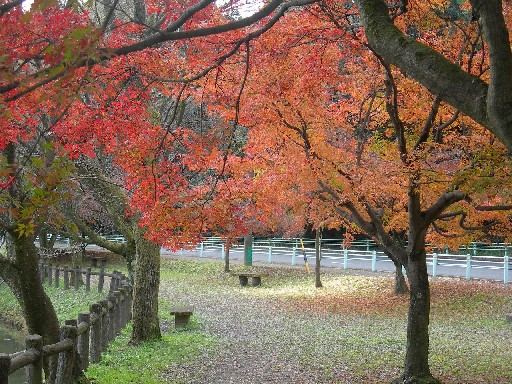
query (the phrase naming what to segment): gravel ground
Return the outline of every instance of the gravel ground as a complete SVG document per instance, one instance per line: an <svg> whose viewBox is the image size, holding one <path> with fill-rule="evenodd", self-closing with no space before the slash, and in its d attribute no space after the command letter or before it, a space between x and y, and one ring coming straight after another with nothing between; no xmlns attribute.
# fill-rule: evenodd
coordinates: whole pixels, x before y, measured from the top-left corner
<svg viewBox="0 0 512 384"><path fill-rule="evenodd" d="M320 362L308 362L301 360L301 348L311 348L312 340L305 338L300 330L305 328L310 319L296 314L292 316L281 309L272 300L237 296L216 293L212 294L173 295L173 300L187 302L195 306L195 313L200 319L201 326L208 333L217 337L220 342L215 350L207 351L198 360L170 368L169 375L186 383L211 383L222 384L235 383L254 384L277 383L329 383L333 381L322 379L322 366Z"/></svg>
<svg viewBox="0 0 512 384"><path fill-rule="evenodd" d="M177 384L329 384L364 384L389 382L401 374L406 340L406 312L401 310L406 303L391 294L393 283L392 274L350 270L330 269L324 274L325 294L315 296L313 287L304 289L304 284L279 284L281 276L301 276L293 271L273 270L263 281L263 287L239 287L237 277L230 277L219 269L217 273L205 268L205 274L177 275L160 286L161 297L175 304L189 304L195 307L194 315L200 330L215 338L214 347L207 347L198 358L171 366L161 374ZM431 367L444 382L452 384L510 383L495 372L508 372L508 344L492 340L510 340L510 328L502 324L500 303L509 303L505 292L501 292L493 305L492 315L474 310L472 306L480 304L478 300L469 300L467 309L462 305L467 295L473 295L477 287L482 288L482 295L496 285L489 282L468 282L458 279L435 278L451 283L443 287L437 286L437 313L431 326L431 344L437 352L431 355ZM482 335L482 324L467 321L466 316L479 316L486 316L488 323ZM383 295L378 296L376 301L366 300L365 289L370 293L382 288ZM364 295L351 296L342 294L353 289ZM332 274L347 275L340 280L345 283L337 287L339 279ZM268 265L259 264L255 267L267 270ZM476 367L467 371L463 368L468 364ZM385 277L371 282L371 277ZM492 358L494 354L503 355L498 359ZM240 269L235 261L232 269ZM456 293L456 303L450 298ZM294 303L301 304L295 311ZM460 321L468 323L460 327ZM314 298L315 305L308 303ZM208 261L203 258L194 261ZM468 335L476 336L468 340Z"/></svg>
<svg viewBox="0 0 512 384"><path fill-rule="evenodd" d="M206 350L199 358L180 365L173 366L165 373L180 383L195 384L260 384L279 383L288 384L355 383L360 382L350 380L351 374L342 361L336 361L336 356L339 352L340 344L335 335L331 340L326 340L322 335L342 333L344 319L335 315L317 315L310 313L290 311L283 308L278 299L257 297L258 287L233 287L234 281L231 287L218 289L214 286L210 292L191 291L191 287L184 282L161 286L161 296L177 303L189 304L195 307L194 315L199 319L199 326L207 333L216 337L219 342L214 350ZM314 361L303 358L302 351L307 351L308 356L319 356ZM325 356L329 356L329 362L325 361Z"/></svg>

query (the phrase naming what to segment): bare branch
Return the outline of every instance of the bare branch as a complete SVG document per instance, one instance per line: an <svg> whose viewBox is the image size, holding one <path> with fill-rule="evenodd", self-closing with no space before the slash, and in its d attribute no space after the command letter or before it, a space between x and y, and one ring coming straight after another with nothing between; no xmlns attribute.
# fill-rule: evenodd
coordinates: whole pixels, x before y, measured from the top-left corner
<svg viewBox="0 0 512 384"><path fill-rule="evenodd" d="M314 3L319 0L292 0L287 2L283 0L273 0L259 11L248 17L221 25L191 30L178 30L184 23L200 10L214 2L214 0L204 0L187 9L179 19L162 31L155 34L141 41L131 45L107 51L116 56L124 55L142 50L146 48L153 47L164 42L181 40L225 33L250 26L270 15L275 11L275 13L271 20L256 35L258 36L267 30L276 23L278 19L282 17L287 10L292 7L301 6ZM243 40L240 45L244 42Z"/></svg>
<svg viewBox="0 0 512 384"><path fill-rule="evenodd" d="M438 112L441 101L441 97L437 96L434 101L429 114L423 126L419 137L415 145L414 144L414 149L416 149L428 139L431 130Z"/></svg>
<svg viewBox="0 0 512 384"><path fill-rule="evenodd" d="M436 220L441 217L442 214L448 207L457 202L463 200L466 196L462 191L456 190L454 191L446 192L441 195L438 200L427 209L422 214L424 218L424 224L425 228L431 224Z"/></svg>

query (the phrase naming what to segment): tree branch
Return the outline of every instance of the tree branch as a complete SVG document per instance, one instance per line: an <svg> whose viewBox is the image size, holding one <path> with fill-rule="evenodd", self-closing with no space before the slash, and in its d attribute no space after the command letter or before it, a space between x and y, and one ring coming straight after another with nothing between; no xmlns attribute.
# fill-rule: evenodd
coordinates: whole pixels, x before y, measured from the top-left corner
<svg viewBox="0 0 512 384"><path fill-rule="evenodd" d="M424 224L425 228L432 224L435 220L439 219L441 215L448 207L457 202L463 200L466 196L462 191L456 190L454 191L446 192L441 195L438 200L422 213L424 220Z"/></svg>
<svg viewBox="0 0 512 384"><path fill-rule="evenodd" d="M179 19L162 31L155 34L137 43L112 50L106 49L116 56L119 56L149 48L164 42L180 40L206 36L220 34L247 27L270 15L275 11L274 17L266 24L265 32L278 21L290 7L301 6L314 3L319 0L292 0L287 2L283 0L273 0L259 11L248 17L221 25L210 27L191 30L178 30L186 21L200 10L214 2L214 0L204 0L187 9Z"/></svg>
<svg viewBox="0 0 512 384"><path fill-rule="evenodd" d="M508 148L512 150L512 54L508 30L504 18L501 0L471 0L472 5L477 14L481 15L481 21L483 29L483 36L489 48L490 70L490 79L486 105L488 115L493 127L492 131Z"/></svg>
<svg viewBox="0 0 512 384"><path fill-rule="evenodd" d="M487 115L486 105L488 86L484 81L464 71L458 66L433 49L407 36L395 26L389 16L387 6L383 0L355 0L359 10L369 44L385 61L402 69L417 81L425 86L429 91L491 130L508 148L512 150L512 135L508 137L492 125Z"/></svg>
<svg viewBox="0 0 512 384"><path fill-rule="evenodd" d="M434 101L431 108L429 115L426 120L423 126L419 137L415 145L414 144L414 149L416 149L428 139L431 130L438 112L441 101L441 97L437 96Z"/></svg>

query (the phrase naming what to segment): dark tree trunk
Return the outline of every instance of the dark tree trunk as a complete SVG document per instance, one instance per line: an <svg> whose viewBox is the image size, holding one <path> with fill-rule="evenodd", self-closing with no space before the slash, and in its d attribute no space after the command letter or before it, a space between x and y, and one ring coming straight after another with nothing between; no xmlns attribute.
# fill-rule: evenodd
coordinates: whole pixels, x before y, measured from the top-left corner
<svg viewBox="0 0 512 384"><path fill-rule="evenodd" d="M410 288L409 306L407 328L407 337L406 352L404 372L400 378L393 381L393 384L441 384L442 382L432 376L429 366L429 326L430 304L430 293L425 252L423 248L423 254L410 256L407 268L407 272Z"/></svg>
<svg viewBox="0 0 512 384"><path fill-rule="evenodd" d="M321 229L317 227L316 231L315 240L315 263L316 261L315 268L315 286L316 288L320 288L323 286L321 280L320 271L321 273Z"/></svg>
<svg viewBox="0 0 512 384"><path fill-rule="evenodd" d="M394 294L405 294L409 292L406 280L402 270L403 266L402 262L399 260L405 260L407 256L405 250L401 249L399 250L403 252L402 259L396 252L394 253L389 249L385 247L384 252L393 263L395 266L395 277Z"/></svg>
<svg viewBox="0 0 512 384"><path fill-rule="evenodd" d="M133 307L133 322L131 343L137 344L143 341L160 338L161 334L158 313L158 298L160 275L160 246L144 238L142 233L136 242L137 251Z"/></svg>
<svg viewBox="0 0 512 384"><path fill-rule="evenodd" d="M229 257L230 249L230 242L228 241L225 242L224 257L224 271L226 272L230 272L230 261Z"/></svg>
<svg viewBox="0 0 512 384"><path fill-rule="evenodd" d="M431 376L428 363L429 341L429 334L428 329L429 325L430 303L430 294L426 263L424 257L417 260L410 260L408 267L409 272L408 276L410 285L410 292L407 334L407 345L405 367L404 372L405 376Z"/></svg>
<svg viewBox="0 0 512 384"><path fill-rule="evenodd" d="M22 308L28 332L32 334L42 335L44 344L50 344L58 342L60 337L60 331L59 322L54 308L43 287L39 272L38 265L37 249L34 244L34 237L30 236L19 236L17 234L10 236L8 241L12 242L15 260L14 264L14 268L2 270L2 276L8 283L19 302ZM45 359L45 371L47 383L53 383L55 379L56 367L56 357ZM14 273L9 273L9 271L17 271Z"/></svg>
<svg viewBox="0 0 512 384"><path fill-rule="evenodd" d="M402 268L403 267L401 263L393 261L395 265L395 280L394 293L398 295L405 294L407 294L409 291L405 277L403 273Z"/></svg>

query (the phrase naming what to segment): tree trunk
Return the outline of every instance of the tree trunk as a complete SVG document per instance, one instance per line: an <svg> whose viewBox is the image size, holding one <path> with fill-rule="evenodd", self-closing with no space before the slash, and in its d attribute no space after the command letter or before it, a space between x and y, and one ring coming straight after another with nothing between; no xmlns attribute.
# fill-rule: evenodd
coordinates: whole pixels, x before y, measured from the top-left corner
<svg viewBox="0 0 512 384"><path fill-rule="evenodd" d="M406 353L404 373L400 378L393 381L393 384L439 384L442 382L432 376L429 367L429 325L430 303L430 294L426 260L425 255L410 255L407 268L407 272L410 288L409 310L408 315Z"/></svg>
<svg viewBox="0 0 512 384"><path fill-rule="evenodd" d="M143 341L160 338L161 336L158 312L158 298L160 275L160 247L159 245L144 238L144 236L141 232L136 242L137 253L133 305L133 322L131 343L137 344Z"/></svg>
<svg viewBox="0 0 512 384"><path fill-rule="evenodd" d="M407 294L409 291L406 281L405 277L402 270L402 264L393 260L395 267L396 272L395 273L395 279L394 294L400 295L403 294Z"/></svg>
<svg viewBox="0 0 512 384"><path fill-rule="evenodd" d="M42 335L44 344L50 344L58 342L60 337L60 331L59 322L54 308L44 289L39 273L37 252L34 242L34 236L19 236L17 234L8 236L14 247L16 276L6 276L2 275L8 282L22 308L28 332L32 334ZM46 383L53 383L55 379L56 369L56 356L44 360L46 379Z"/></svg>
<svg viewBox="0 0 512 384"><path fill-rule="evenodd" d="M224 271L226 272L230 272L230 262L229 258L230 248L230 242L228 241L225 242L224 259Z"/></svg>
<svg viewBox="0 0 512 384"><path fill-rule="evenodd" d="M321 229L317 227L316 231L315 242L315 285L316 288L320 288L324 285L322 285L320 273L321 269Z"/></svg>

